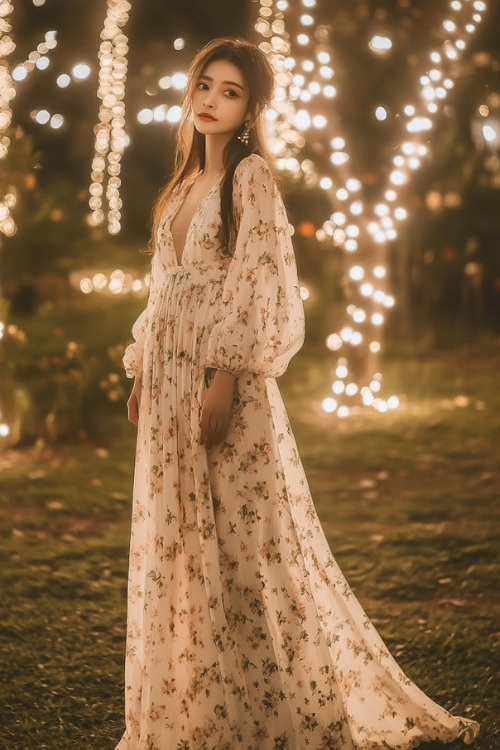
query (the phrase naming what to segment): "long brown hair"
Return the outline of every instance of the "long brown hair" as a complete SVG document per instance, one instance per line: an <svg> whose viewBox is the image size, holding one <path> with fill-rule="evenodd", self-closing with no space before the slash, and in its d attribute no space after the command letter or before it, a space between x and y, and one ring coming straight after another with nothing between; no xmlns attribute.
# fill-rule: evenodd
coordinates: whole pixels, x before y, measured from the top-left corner
<svg viewBox="0 0 500 750"><path fill-rule="evenodd" d="M173 176L161 192L152 211L150 250L154 252L157 233L164 211L173 194L185 180L205 167L205 136L195 129L191 113L191 100L199 78L206 66L217 59L233 63L241 72L249 91L248 111L251 116L251 127L248 144L242 143L238 138L245 126L245 122L227 144L224 153L224 177L221 184L221 219L220 238L223 254L232 254L237 228L232 199L234 172L240 161L250 154L257 153L268 159L263 133L262 111L270 103L274 86L273 70L263 52L252 44L242 39L228 37L215 39L202 48L194 58L189 69L188 80L182 103L182 112L176 139L176 151Z"/></svg>

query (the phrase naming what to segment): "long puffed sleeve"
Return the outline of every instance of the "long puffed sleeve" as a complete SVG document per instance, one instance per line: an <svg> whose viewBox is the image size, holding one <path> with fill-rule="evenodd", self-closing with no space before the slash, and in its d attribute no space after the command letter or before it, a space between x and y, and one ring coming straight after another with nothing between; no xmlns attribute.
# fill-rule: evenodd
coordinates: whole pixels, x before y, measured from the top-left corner
<svg viewBox="0 0 500 750"><path fill-rule="evenodd" d="M123 358L124 369L127 377L131 378L142 375L143 363L144 345L147 332L149 328L151 315L157 296L157 291L159 271L157 267L159 263L158 253L154 254L152 262L151 275L148 303L146 307L139 316L133 325L132 329L132 333L134 340L125 350Z"/></svg>
<svg viewBox="0 0 500 750"><path fill-rule="evenodd" d="M235 249L224 285L222 300L221 321L214 326L209 339L206 367L230 371L234 373L249 372L275 378L284 372L291 358L301 347L304 337L304 316L288 219L279 191L266 162L260 156L252 155L239 163L234 176L233 201L240 220Z"/></svg>

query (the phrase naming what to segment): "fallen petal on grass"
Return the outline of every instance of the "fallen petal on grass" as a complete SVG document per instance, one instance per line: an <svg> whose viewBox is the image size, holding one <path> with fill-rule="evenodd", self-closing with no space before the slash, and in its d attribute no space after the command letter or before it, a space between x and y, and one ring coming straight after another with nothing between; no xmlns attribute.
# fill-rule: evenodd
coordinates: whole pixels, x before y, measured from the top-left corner
<svg viewBox="0 0 500 750"><path fill-rule="evenodd" d="M47 510L48 509L53 511L62 510L66 507L63 505L65 504L60 501L53 500L46 503Z"/></svg>

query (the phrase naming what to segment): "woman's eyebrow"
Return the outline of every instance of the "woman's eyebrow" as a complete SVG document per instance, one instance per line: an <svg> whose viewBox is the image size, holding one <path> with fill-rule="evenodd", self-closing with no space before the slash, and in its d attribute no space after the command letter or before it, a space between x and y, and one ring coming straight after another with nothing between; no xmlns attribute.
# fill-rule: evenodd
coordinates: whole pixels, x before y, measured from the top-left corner
<svg viewBox="0 0 500 750"><path fill-rule="evenodd" d="M237 83L232 81L222 81L223 84L227 85L231 85L236 87L243 91L244 91L244 87ZM201 75L198 80L204 79L213 82L213 78L209 76L205 75Z"/></svg>

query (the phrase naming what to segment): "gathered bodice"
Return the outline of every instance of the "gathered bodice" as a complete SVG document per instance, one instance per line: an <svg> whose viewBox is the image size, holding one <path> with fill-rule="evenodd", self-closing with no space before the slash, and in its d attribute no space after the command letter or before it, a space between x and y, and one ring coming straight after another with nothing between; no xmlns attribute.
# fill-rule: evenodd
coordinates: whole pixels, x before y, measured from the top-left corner
<svg viewBox="0 0 500 750"><path fill-rule="evenodd" d="M275 377L283 372L292 356L301 346L304 332L303 313L289 226L284 206L267 164L260 156L253 155L241 161L235 172L233 184L233 202L238 221L238 230L232 255L224 253L220 240L221 215L220 180L213 185L194 212L189 225L180 264L178 260L170 226L192 184L189 180L173 196L167 207L156 236L156 248L152 261L150 294L147 307L132 328L136 343L127 349L125 360L127 372L132 375L142 368L142 354L147 337L154 328L164 328L164 321L170 319L180 326L180 310L189 310L194 320L204 316L204 334L209 338L205 366L235 372L245 371Z"/></svg>

